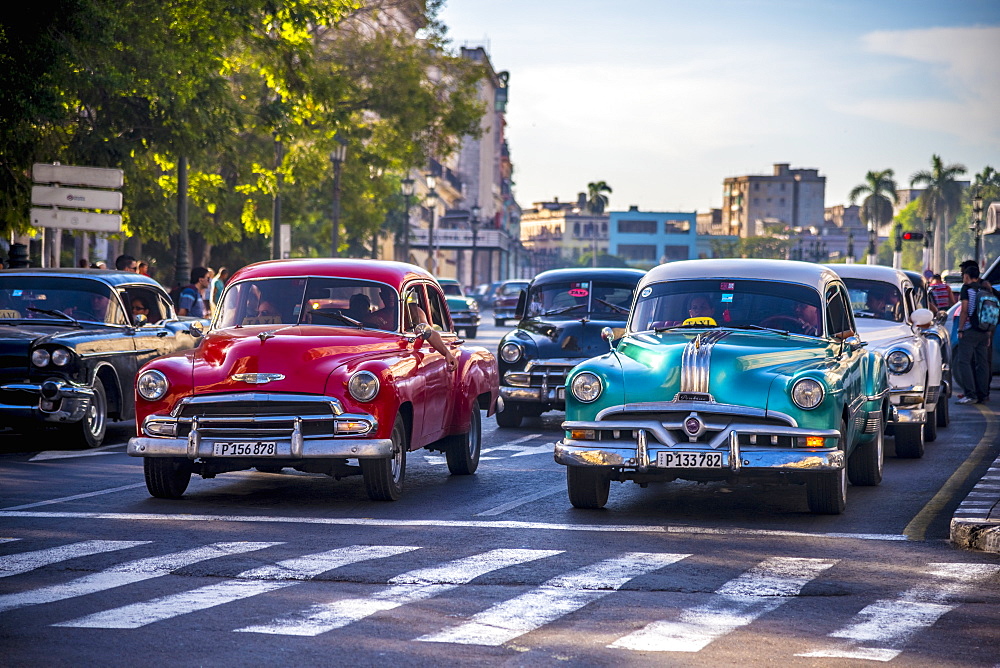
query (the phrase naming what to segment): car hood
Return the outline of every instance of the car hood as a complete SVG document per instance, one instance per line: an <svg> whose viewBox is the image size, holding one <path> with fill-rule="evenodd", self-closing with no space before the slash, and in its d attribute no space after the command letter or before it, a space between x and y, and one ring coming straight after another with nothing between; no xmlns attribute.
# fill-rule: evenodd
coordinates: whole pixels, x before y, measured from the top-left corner
<svg viewBox="0 0 1000 668"><path fill-rule="evenodd" d="M626 338L618 348L625 383L623 389L625 403L672 401L682 392L709 393L717 403L767 408L768 393L776 377L793 375L808 369L825 370L828 341L766 333L747 333L722 330L706 330L699 341L699 332L640 334Z"/></svg>
<svg viewBox="0 0 1000 668"><path fill-rule="evenodd" d="M321 326L292 326L283 327L249 326L220 330L209 333L193 353L193 385L196 393L244 391L266 387L266 391L323 394L329 374L339 366L363 356L399 353L402 339L398 334L377 331ZM275 374L280 377L261 383L250 382L254 377L233 378L241 374Z"/></svg>
<svg viewBox="0 0 1000 668"><path fill-rule="evenodd" d="M470 302L475 303L471 298L454 296L448 296L446 299L450 312L471 310Z"/></svg>
<svg viewBox="0 0 1000 668"><path fill-rule="evenodd" d="M867 342L874 349L884 349L899 340L907 340L913 337L913 331L909 325L882 320L864 319L858 319L856 322L859 338Z"/></svg>
<svg viewBox="0 0 1000 668"><path fill-rule="evenodd" d="M588 358L604 354L609 351L609 343L600 336L604 327L612 327L617 338L624 334L625 320L576 320L531 318L520 321L519 330L528 334L535 344L540 358Z"/></svg>
<svg viewBox="0 0 1000 668"><path fill-rule="evenodd" d="M8 381L15 379L22 380L28 368L28 356L33 346L48 342L57 342L62 337L68 337L78 334L81 330L71 326L67 320L67 325L46 325L38 324L7 326L0 328L0 380Z"/></svg>

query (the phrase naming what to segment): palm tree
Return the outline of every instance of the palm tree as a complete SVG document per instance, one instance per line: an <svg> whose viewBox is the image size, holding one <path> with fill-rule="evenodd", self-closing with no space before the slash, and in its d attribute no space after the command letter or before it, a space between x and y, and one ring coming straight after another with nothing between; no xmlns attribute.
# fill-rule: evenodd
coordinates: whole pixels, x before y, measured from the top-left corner
<svg viewBox="0 0 1000 668"><path fill-rule="evenodd" d="M948 269L945 254L950 224L962 207L962 186L956 181L956 177L966 173L966 167L959 163L944 165L939 155L932 155L932 169L919 171L911 175L911 187L926 186L919 200L919 212L925 219L929 217L934 220L933 258L935 270L939 272Z"/></svg>
<svg viewBox="0 0 1000 668"><path fill-rule="evenodd" d="M605 181L592 182L587 184L588 197L586 202L586 206L591 216L599 216L603 214L605 209L609 202L609 198L605 193L611 194L612 189ZM592 264L593 268L597 266L598 247L597 243L598 233L598 224L596 220L593 223L593 237Z"/></svg>
<svg viewBox="0 0 1000 668"><path fill-rule="evenodd" d="M849 194L849 202L853 206L860 197L864 196L859 213L862 221L867 225L869 233L868 264L876 264L877 242L878 235L883 232L883 227L888 227L893 218L893 205L898 203L897 185L894 179L894 172L891 168L879 171L868 171L865 177L865 182L853 188Z"/></svg>

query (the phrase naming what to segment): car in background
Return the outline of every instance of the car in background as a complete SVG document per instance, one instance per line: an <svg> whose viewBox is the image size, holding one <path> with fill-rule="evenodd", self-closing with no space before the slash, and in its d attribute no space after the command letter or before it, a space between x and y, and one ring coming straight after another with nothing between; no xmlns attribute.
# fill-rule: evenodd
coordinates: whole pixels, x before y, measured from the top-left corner
<svg viewBox="0 0 1000 668"><path fill-rule="evenodd" d="M607 503L611 480L642 484L675 480L792 483L805 485L808 507L813 513L840 514L846 506L848 480L854 485L878 485L882 480L884 422L889 410L889 391L884 359L858 339L846 285L831 269L811 263L752 259L705 259L665 263L650 270L640 283L625 334L604 354L579 363L567 377L565 436L555 445L555 461L566 466L569 501L577 508L601 508ZM604 336L614 342L610 327Z"/></svg>
<svg viewBox="0 0 1000 668"><path fill-rule="evenodd" d="M933 442L937 436L939 409L944 422L948 422L948 396L951 388L944 384L940 342L924 335L925 330L933 324L933 314L928 309L918 309L916 289L910 277L900 270L878 265L856 264L829 265L847 284L857 325L858 335L885 358L891 390L891 411L888 426L893 432L897 457L918 458L923 456L926 442Z"/></svg>
<svg viewBox="0 0 1000 668"><path fill-rule="evenodd" d="M210 479L218 474L249 469L273 473L286 468L336 477L360 475L371 500L394 501L402 496L408 452L422 448L444 452L451 474L468 475L477 471L481 446L481 411L493 412L498 393L496 359L487 349L464 346L454 331L443 292L430 273L410 264L369 260L329 259L292 259L255 263L236 272L226 287L211 326L198 349L157 358L142 369L136 381L137 435L129 441L128 455L142 457L147 489L154 498L180 498L194 473ZM450 368L443 350L451 350L458 368Z"/></svg>
<svg viewBox="0 0 1000 668"><path fill-rule="evenodd" d="M476 337L481 319L477 302L471 297L465 295L459 282L454 279L438 279L447 301L455 331L462 330L467 338L472 339Z"/></svg>
<svg viewBox="0 0 1000 668"><path fill-rule="evenodd" d="M522 290L526 289L529 284L529 280L517 279L504 281L497 286L492 303L495 327L503 327L508 319L516 318L516 307Z"/></svg>
<svg viewBox="0 0 1000 668"><path fill-rule="evenodd" d="M491 283L477 285L468 296L471 296L477 303L481 311L490 306L496 289L500 285L499 281Z"/></svg>
<svg viewBox="0 0 1000 668"><path fill-rule="evenodd" d="M934 320L928 325L921 327L921 332L923 336L938 343L942 362L942 383L938 406L935 411L937 427L947 427L950 422L948 399L952 396L954 389L952 366L953 351L952 336L946 324L947 312L939 310L930 295L926 278L917 271L903 270L914 286L914 304L916 308L928 309L934 313Z"/></svg>
<svg viewBox="0 0 1000 668"><path fill-rule="evenodd" d="M517 328L503 336L498 349L502 407L496 416L499 427L518 427L524 417L538 416L549 410L562 410L565 405L565 378L569 370L581 361L599 354L608 348L600 333L606 326L623 333L634 296L635 287L646 272L634 269L575 268L544 271L532 280L514 313L519 320Z"/></svg>
<svg viewBox="0 0 1000 668"><path fill-rule="evenodd" d="M195 347L207 321L176 316L169 295L154 279L132 272L85 269L37 269L26 268L0 271L0 424L31 434L38 445L67 443L85 448L102 445L109 420L126 421L135 415L133 388L138 368L155 357Z"/></svg>

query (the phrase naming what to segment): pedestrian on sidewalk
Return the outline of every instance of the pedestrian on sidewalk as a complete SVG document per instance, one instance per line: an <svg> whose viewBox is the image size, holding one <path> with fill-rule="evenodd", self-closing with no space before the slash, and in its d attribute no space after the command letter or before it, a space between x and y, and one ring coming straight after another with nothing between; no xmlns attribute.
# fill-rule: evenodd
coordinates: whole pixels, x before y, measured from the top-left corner
<svg viewBox="0 0 1000 668"><path fill-rule="evenodd" d="M963 390L964 396L957 401L958 404L985 403L989 394L991 375L990 361L988 357L988 347L992 332L980 330L976 324L976 300L978 293L983 287L979 280L980 274L978 265L974 264L963 267L963 285L959 298L961 303L955 364L955 380Z"/></svg>

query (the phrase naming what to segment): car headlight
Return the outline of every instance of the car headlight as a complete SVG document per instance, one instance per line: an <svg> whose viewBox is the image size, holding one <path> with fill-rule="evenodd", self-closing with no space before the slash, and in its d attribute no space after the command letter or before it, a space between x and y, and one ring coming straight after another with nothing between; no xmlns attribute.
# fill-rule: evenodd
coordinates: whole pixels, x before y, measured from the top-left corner
<svg viewBox="0 0 1000 668"><path fill-rule="evenodd" d="M523 357L523 350L518 344L511 342L507 342L500 347L500 357L506 362L510 364L518 362Z"/></svg>
<svg viewBox="0 0 1000 668"><path fill-rule="evenodd" d="M167 392L169 388L169 382L165 374L157 370L149 370L141 373L136 380L136 389L139 395L144 399L148 401L155 401L161 399Z"/></svg>
<svg viewBox="0 0 1000 668"><path fill-rule="evenodd" d="M469 310L478 312L479 308L478 304L473 300L469 299L467 303L468 304L468 308Z"/></svg>
<svg viewBox="0 0 1000 668"><path fill-rule="evenodd" d="M49 352L44 349L35 349L31 354L31 360L32 364L38 367L45 367L50 363L51 357Z"/></svg>
<svg viewBox="0 0 1000 668"><path fill-rule="evenodd" d="M362 370L355 373L348 382L348 389L352 397L356 400L362 402L368 402L375 398L378 393L380 385L377 377L369 371Z"/></svg>
<svg viewBox="0 0 1000 668"><path fill-rule="evenodd" d="M68 349L62 348L57 348L52 351L51 358L52 363L56 366L65 366L71 362L73 357L72 353Z"/></svg>
<svg viewBox="0 0 1000 668"><path fill-rule="evenodd" d="M819 382L810 378L804 378L796 382L793 386L791 392L791 397L796 406L804 410L810 410L815 408L822 403L825 393L823 385Z"/></svg>
<svg viewBox="0 0 1000 668"><path fill-rule="evenodd" d="M885 358L887 367L890 372L896 374L905 374L913 367L913 358L907 351L901 350L894 350L887 354Z"/></svg>
<svg viewBox="0 0 1000 668"><path fill-rule="evenodd" d="M590 403L596 400L600 396L603 389L601 381L595 374L588 372L581 372L572 380L571 391L575 398L584 403Z"/></svg>

